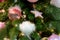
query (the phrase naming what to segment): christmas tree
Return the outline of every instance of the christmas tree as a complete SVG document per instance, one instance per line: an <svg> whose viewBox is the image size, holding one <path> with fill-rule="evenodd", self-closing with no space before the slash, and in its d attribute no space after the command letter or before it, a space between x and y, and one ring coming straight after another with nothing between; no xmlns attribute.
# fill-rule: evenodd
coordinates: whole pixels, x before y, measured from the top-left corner
<svg viewBox="0 0 60 40"><path fill-rule="evenodd" d="M60 0L0 0L0 40L60 40Z"/></svg>

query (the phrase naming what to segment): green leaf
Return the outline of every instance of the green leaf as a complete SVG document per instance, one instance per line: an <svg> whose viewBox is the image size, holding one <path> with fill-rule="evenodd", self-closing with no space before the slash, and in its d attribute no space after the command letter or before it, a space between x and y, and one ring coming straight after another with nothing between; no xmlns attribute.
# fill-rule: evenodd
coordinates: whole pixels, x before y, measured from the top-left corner
<svg viewBox="0 0 60 40"><path fill-rule="evenodd" d="M20 36L19 40L29 40L29 38L25 36Z"/></svg>
<svg viewBox="0 0 60 40"><path fill-rule="evenodd" d="M35 32L31 34L32 39L37 40L42 40L40 38L40 34L39 36L37 32Z"/></svg>
<svg viewBox="0 0 60 40"><path fill-rule="evenodd" d="M0 21L6 21L8 17L7 18L7 13L0 13Z"/></svg>
<svg viewBox="0 0 60 40"><path fill-rule="evenodd" d="M36 28L37 31L41 31L43 27L41 21L41 19L40 18L36 18L35 20Z"/></svg>
<svg viewBox="0 0 60 40"><path fill-rule="evenodd" d="M19 28L19 24L22 23L23 19L19 20L16 20L12 21L12 25L18 29L19 31L20 29Z"/></svg>
<svg viewBox="0 0 60 40"><path fill-rule="evenodd" d="M24 0L18 0L19 7L20 6L23 10L26 6L26 4L22 1Z"/></svg>
<svg viewBox="0 0 60 40"><path fill-rule="evenodd" d="M9 33L10 29L13 27L11 23L12 22L8 20L6 23L6 28L7 30L5 31L9 32L6 34L9 36Z"/></svg>
<svg viewBox="0 0 60 40"><path fill-rule="evenodd" d="M28 20L34 21L34 15L32 14L28 14L27 17Z"/></svg>
<svg viewBox="0 0 60 40"><path fill-rule="evenodd" d="M41 10L43 7L43 5L39 3L36 4L36 9L39 10Z"/></svg>
<svg viewBox="0 0 60 40"><path fill-rule="evenodd" d="M54 27L56 33L60 33L60 21L54 21L50 22L52 25L52 27Z"/></svg>
<svg viewBox="0 0 60 40"><path fill-rule="evenodd" d="M6 37L7 36L7 32L6 28L2 29L0 31L0 40L3 40L5 36Z"/></svg>
<svg viewBox="0 0 60 40"><path fill-rule="evenodd" d="M56 6L48 5L45 10L46 15L47 14L51 14L47 16L53 15L50 17L55 17L52 19L59 20L60 20L60 8L54 7Z"/></svg>
<svg viewBox="0 0 60 40"><path fill-rule="evenodd" d="M11 40L15 40L17 38L18 34L18 30L16 28L12 28L9 33L10 39Z"/></svg>

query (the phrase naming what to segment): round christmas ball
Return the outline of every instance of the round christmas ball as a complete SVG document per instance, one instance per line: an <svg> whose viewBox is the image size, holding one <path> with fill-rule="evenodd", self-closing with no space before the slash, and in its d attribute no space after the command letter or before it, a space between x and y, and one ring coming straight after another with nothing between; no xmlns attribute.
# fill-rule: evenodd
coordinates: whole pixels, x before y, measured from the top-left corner
<svg viewBox="0 0 60 40"><path fill-rule="evenodd" d="M1 29L5 28L6 24L5 26L5 22L0 22L0 29Z"/></svg>
<svg viewBox="0 0 60 40"><path fill-rule="evenodd" d="M39 0L26 0L29 2L34 3L38 1Z"/></svg>
<svg viewBox="0 0 60 40"><path fill-rule="evenodd" d="M53 33L48 39L49 40L60 40L58 35Z"/></svg>
<svg viewBox="0 0 60 40"><path fill-rule="evenodd" d="M0 0L1 3L4 2L8 1L6 0Z"/></svg>
<svg viewBox="0 0 60 40"><path fill-rule="evenodd" d="M50 3L52 5L56 6L56 7L60 8L60 0L51 0Z"/></svg>
<svg viewBox="0 0 60 40"><path fill-rule="evenodd" d="M0 2L4 2L4 0L0 0Z"/></svg>
<svg viewBox="0 0 60 40"><path fill-rule="evenodd" d="M8 14L9 19L12 20L20 19L22 15L21 12L21 8L19 6L15 5L14 7L10 7L8 10L9 13Z"/></svg>

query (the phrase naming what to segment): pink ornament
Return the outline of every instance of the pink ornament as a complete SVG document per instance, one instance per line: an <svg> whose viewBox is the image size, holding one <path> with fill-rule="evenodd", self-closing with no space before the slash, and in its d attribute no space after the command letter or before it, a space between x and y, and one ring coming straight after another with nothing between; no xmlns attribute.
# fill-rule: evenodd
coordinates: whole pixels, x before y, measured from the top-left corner
<svg viewBox="0 0 60 40"><path fill-rule="evenodd" d="M0 29L4 28L5 26L5 22L0 22Z"/></svg>
<svg viewBox="0 0 60 40"><path fill-rule="evenodd" d="M43 18L42 14L43 13L36 10L32 10L31 13L32 13L36 16L34 17L39 17Z"/></svg>
<svg viewBox="0 0 60 40"><path fill-rule="evenodd" d="M54 34L53 34L47 39L50 40L60 40L58 35Z"/></svg>
<svg viewBox="0 0 60 40"><path fill-rule="evenodd" d="M0 0L0 2L4 2L6 0Z"/></svg>
<svg viewBox="0 0 60 40"><path fill-rule="evenodd" d="M60 36L59 34L59 38L60 40Z"/></svg>
<svg viewBox="0 0 60 40"><path fill-rule="evenodd" d="M34 3L38 1L39 0L26 0L32 3Z"/></svg>
<svg viewBox="0 0 60 40"><path fill-rule="evenodd" d="M20 19L22 15L21 12L21 8L20 7L16 5L17 6L11 7L9 8L8 13L9 11L8 15L9 19L13 20L17 19Z"/></svg>

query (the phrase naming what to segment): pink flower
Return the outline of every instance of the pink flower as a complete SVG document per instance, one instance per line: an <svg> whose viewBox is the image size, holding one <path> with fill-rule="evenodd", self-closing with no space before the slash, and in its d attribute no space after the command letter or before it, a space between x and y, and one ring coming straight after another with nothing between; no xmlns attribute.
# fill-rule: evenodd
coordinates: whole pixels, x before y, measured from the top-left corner
<svg viewBox="0 0 60 40"><path fill-rule="evenodd" d="M21 8L20 7L16 5L17 6L11 7L9 8L8 13L9 11L8 15L9 19L13 20L17 19L20 19L22 15L21 12Z"/></svg>
<svg viewBox="0 0 60 40"><path fill-rule="evenodd" d="M39 0L26 0L32 3L34 3L38 1Z"/></svg>
<svg viewBox="0 0 60 40"><path fill-rule="evenodd" d="M5 26L5 22L0 22L0 29L4 28Z"/></svg>
<svg viewBox="0 0 60 40"><path fill-rule="evenodd" d="M50 40L60 40L58 35L54 34L53 34L47 39Z"/></svg>

